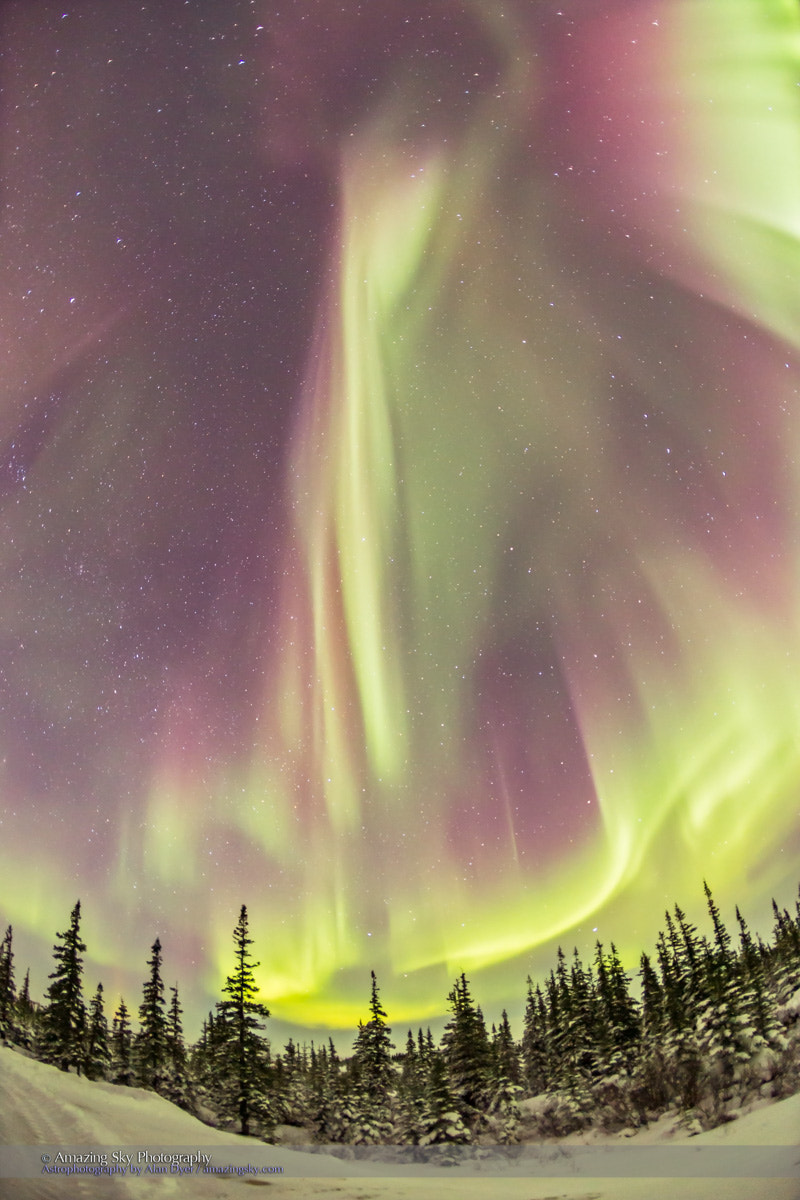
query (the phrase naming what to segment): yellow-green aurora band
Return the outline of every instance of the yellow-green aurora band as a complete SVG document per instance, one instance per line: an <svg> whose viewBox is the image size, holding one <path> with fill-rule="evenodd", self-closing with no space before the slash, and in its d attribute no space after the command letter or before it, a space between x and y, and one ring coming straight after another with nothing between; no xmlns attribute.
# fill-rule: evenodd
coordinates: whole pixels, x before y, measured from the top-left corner
<svg viewBox="0 0 800 1200"><path fill-rule="evenodd" d="M176 701L144 809L122 820L103 913L84 902L98 964L119 965L115 911L130 903L132 883L168 899L177 930L205 929L198 957L210 995L230 968L230 934L240 902L248 903L263 995L277 1017L304 1026L351 1027L363 1014L369 968L377 971L392 1021L420 1022L440 1013L453 975L466 970L488 1012L521 996L538 947L614 938L629 969L673 900L700 910L705 875L720 905L758 905L796 879L800 782L800 646L798 576L798 341L800 337L800 12L793 0L700 0L566 7L557 69L539 42L534 0L473 5L499 72L449 117L436 108L435 74L424 82L404 61L336 145L338 206L284 481L285 539L273 557L281 588L268 637L254 616L254 645L264 683L249 753L196 743L192 677ZM74 901L75 881L41 849L33 888L27 865L0 850L16 926L51 937Z"/></svg>
<svg viewBox="0 0 800 1200"><path fill-rule="evenodd" d="M664 293L674 282L743 317L757 340L763 330L798 348L799 17L793 4L694 0L637 17L659 36L616 83L633 123L635 97L664 153L617 168L650 185L630 217L633 242L650 239L652 260L675 280L655 277L655 316L646 312L648 289L636 284L637 311L618 324L619 355L608 353L622 281L607 282L612 299L575 297L570 285L559 182L517 161L537 89L537 68L518 44L496 93L476 103L470 126L438 146L421 131L402 137L415 80L403 81L342 151L341 230L331 261L289 479L295 538L289 550L280 660L264 702L270 735L248 780L244 824L271 864L294 880L278 925L273 895L253 900L270 940L262 986L279 1011L305 1023L352 1023L363 1008L362 968L375 964L393 979L395 1016L410 1020L439 1010L448 977L509 961L604 914L604 925L631 956L672 896L694 895L705 872L726 897L747 882L761 895L791 876L800 780L796 543L783 544L785 595L760 595L760 548L743 537L741 563L719 555L713 529L697 532L695 501L752 519L761 483L796 532L796 470L775 481L751 476L763 448L727 436L727 406L752 405L748 428L796 446L797 376L776 353L765 354L749 390L708 401L705 391L725 376L682 360L682 338L699 360L719 354L710 325L663 336ZM546 802L517 775L510 800L491 716L479 706L483 662L505 644L524 647L539 636L553 640L591 774L590 817L563 834L548 861L535 860L536 822L519 816ZM610 362L640 386L640 411L669 410L683 444L658 447L690 490L692 462L707 495L675 495L622 458L609 371ZM518 737L533 728L533 754L546 753L547 712L515 713ZM657 255L666 206L681 212L673 258ZM489 982L497 1001L510 985L497 971ZM229 953L221 918L219 970ZM521 855L514 824L526 829Z"/></svg>

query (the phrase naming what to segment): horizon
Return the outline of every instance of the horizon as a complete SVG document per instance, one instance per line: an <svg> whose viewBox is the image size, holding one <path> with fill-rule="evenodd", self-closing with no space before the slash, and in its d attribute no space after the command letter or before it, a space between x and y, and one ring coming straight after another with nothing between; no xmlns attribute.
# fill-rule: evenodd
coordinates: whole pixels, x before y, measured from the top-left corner
<svg viewBox="0 0 800 1200"><path fill-rule="evenodd" d="M270 1008L270 1017L265 1020L265 1034L273 1054L281 1054L290 1037L299 1046L326 1046L331 1037L340 1055L349 1056L357 1032L358 1020L368 1016L370 988L369 967L365 975L364 998L359 1017L349 1026L303 1026L275 1014L269 997L261 988L257 998ZM450 1016L446 997L462 971L456 970L443 993L439 1011L429 1017L411 1018L393 1017L392 982L387 987L376 972L377 982L388 1025L395 1040L395 1053L402 1054L409 1028L416 1038L418 1028L430 1029L437 1042ZM102 977L91 983L86 964L91 961L91 945L85 930L86 912L81 903L81 935L87 946L84 962L84 1001L88 1004L99 983L103 984L104 1005L109 1027L120 1000L124 1000L134 1027L138 1026L138 1012L142 988L147 978L146 962L151 946L142 955L141 979L125 993L113 994ZM205 993L209 1003L204 1005L168 972L169 959L168 948L162 943L163 964L162 973L166 995L177 984L183 1015L184 1035L188 1045L194 1045L201 1036L203 1023L221 997L226 976L221 976L217 994ZM552 959L537 976L530 971L521 979L519 995L511 1005L504 1005L516 1041L520 1041L529 973L534 986L543 983L550 970L555 968L557 947L553 946ZM591 966L597 940L608 950L612 942L617 945L612 932L603 940L592 930L595 941L586 942L587 952L582 952L575 942L565 939L561 947L570 962L575 947L584 966ZM678 904L702 937L713 929L704 896L702 911L696 912L678 899L667 907L671 913ZM466 972L475 1004L482 1010L488 1031L501 1020L501 1011L488 1010L481 1000L480 982ZM620 955L634 995L639 993L639 955L645 952L652 960L655 953L655 936L651 945L641 946L635 962L626 962ZM20 956L16 932L14 938L15 975L18 992L29 964ZM751 921L748 913L739 908L752 937L768 941L767 927ZM48 973L44 971L44 986L39 994L32 980L31 999L40 1007L45 1005ZM720 914L733 942L738 946L738 928L734 928L734 914ZM775 896L779 910L788 909L791 916L800 888L800 884L786 902ZM252 957L259 962L257 937L250 927L253 938ZM769 927L772 932L774 920L770 905ZM233 951L229 972L233 970ZM128 977L133 985L133 971Z"/></svg>

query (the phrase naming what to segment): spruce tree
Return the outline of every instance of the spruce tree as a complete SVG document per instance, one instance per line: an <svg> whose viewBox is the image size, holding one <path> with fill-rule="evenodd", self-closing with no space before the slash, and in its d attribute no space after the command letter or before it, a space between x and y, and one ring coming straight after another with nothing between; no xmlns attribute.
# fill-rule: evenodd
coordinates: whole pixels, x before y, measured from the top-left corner
<svg viewBox="0 0 800 1200"><path fill-rule="evenodd" d="M90 1006L85 1048L84 1068L87 1078L94 1080L104 1080L109 1072L110 1054L108 1035L108 1025L104 1010L102 982L98 986Z"/></svg>
<svg viewBox="0 0 800 1200"><path fill-rule="evenodd" d="M69 929L57 935L58 941L53 950L57 968L51 973L42 1025L41 1057L46 1061L55 1063L63 1072L74 1066L80 1074L86 1013L82 992L83 953L87 950L80 936L81 905L79 900L71 912Z"/></svg>
<svg viewBox="0 0 800 1200"><path fill-rule="evenodd" d="M22 987L17 998L16 1006L18 1011L21 1013L33 1011L34 1007L33 1003L30 997L30 969L28 968L26 972Z"/></svg>
<svg viewBox="0 0 800 1200"><path fill-rule="evenodd" d="M170 988L171 1000L166 1017L166 1027L165 1031L166 1039L167 1059L171 1069L175 1074L185 1068L186 1056L181 1018L183 1011L180 1005L177 984Z"/></svg>
<svg viewBox="0 0 800 1200"><path fill-rule="evenodd" d="M200 1037L192 1048L190 1056L190 1074L198 1096L204 1099L213 1107L215 1083L219 1075L218 1064L223 1039L222 1034L222 1022L211 1010L202 1024Z"/></svg>
<svg viewBox="0 0 800 1200"><path fill-rule="evenodd" d="M657 974L648 955L642 952L640 960L641 1010L639 1042L632 1073L631 1101L639 1123L643 1123L662 1110L672 1098L671 1084L665 1054L665 1038L668 1025L665 995Z"/></svg>
<svg viewBox="0 0 800 1200"><path fill-rule="evenodd" d="M425 1035L423 1035L421 1027L419 1027L417 1037L417 1048L421 1064L426 1068L436 1050L430 1027L428 1027Z"/></svg>
<svg viewBox="0 0 800 1200"><path fill-rule="evenodd" d="M549 1087L573 1091L579 1082L576 1077L578 1052L583 1035L581 1029L581 1014L574 1001L571 980L563 950L560 945L557 949L556 971L551 970L546 983L546 994L549 1070Z"/></svg>
<svg viewBox="0 0 800 1200"><path fill-rule="evenodd" d="M601 1054L608 1041L606 1017L591 966L585 970L575 947L569 982L569 1026L568 1047L570 1067L570 1090L576 1095L580 1091L585 1102L584 1087L599 1073Z"/></svg>
<svg viewBox="0 0 800 1200"><path fill-rule="evenodd" d="M640 1020L636 1003L629 993L627 976L623 969L615 946L612 941L609 954L604 956L598 942L598 952L602 970L598 966L598 992L603 1014L605 1044L603 1048L604 1069L608 1072L626 1071L630 1068L640 1033Z"/></svg>
<svg viewBox="0 0 800 1200"><path fill-rule="evenodd" d="M675 954L671 943L661 930L658 935L656 949L660 972L664 1011L668 1028L671 1035L676 1036L683 1030L687 1022L686 1006L684 1000L684 991ZM670 914L666 913L666 921L671 924Z"/></svg>
<svg viewBox="0 0 800 1200"><path fill-rule="evenodd" d="M419 1121L418 1142L420 1146L462 1145L471 1141L471 1133L464 1121L451 1087L449 1073L442 1054L435 1052L430 1061L425 1099ZM449 1157L446 1153L433 1161L443 1164L457 1161L455 1155Z"/></svg>
<svg viewBox="0 0 800 1200"><path fill-rule="evenodd" d="M666 1019L664 993L648 954L641 953L639 977L641 982L642 1003L641 1024L641 1039L650 1047L654 1047L663 1034Z"/></svg>
<svg viewBox="0 0 800 1200"><path fill-rule="evenodd" d="M329 1037L327 1058L328 1072L329 1076L334 1079L338 1079L341 1068L341 1063L332 1037Z"/></svg>
<svg viewBox="0 0 800 1200"><path fill-rule="evenodd" d="M217 1031L219 1038L216 1058L218 1101L223 1112L236 1116L242 1135L249 1135L252 1121L258 1117L263 1123L270 1119L266 1087L266 1074L269 1063L269 1044L260 1032L265 1028L261 1020L270 1016L268 1008L255 999L259 991L253 973L260 964L251 960L249 949L253 942L248 933L248 919L246 906L242 904L239 920L233 934L235 949L235 966L233 974L228 977L223 989L226 998L217 1003Z"/></svg>
<svg viewBox="0 0 800 1200"><path fill-rule="evenodd" d="M786 909L780 910L773 897L772 906L775 921L772 942L769 952L769 975L770 983L779 1004L785 1004L789 998L800 986L800 929Z"/></svg>
<svg viewBox="0 0 800 1200"><path fill-rule="evenodd" d="M531 1095L537 1095L546 1090L549 1084L548 1057L547 1012L543 994L538 983L534 992L532 979L528 975L526 1004L523 1022L522 1057L524 1081L527 1092Z"/></svg>
<svg viewBox="0 0 800 1200"><path fill-rule="evenodd" d="M134 1073L132 1059L132 1045L133 1039L129 1014L125 1001L121 998L120 1003L112 1021L111 1042L111 1062L110 1066L111 1082L125 1086L132 1086L134 1082Z"/></svg>
<svg viewBox="0 0 800 1200"><path fill-rule="evenodd" d="M693 1017L696 1013L700 1002L707 994L705 964L695 926L689 922L685 914L679 906L675 903L674 911L677 928L674 932L678 943L677 959L686 1008Z"/></svg>
<svg viewBox="0 0 800 1200"><path fill-rule="evenodd" d="M488 1091L487 1113L497 1140L501 1144L510 1144L517 1141L520 1116L519 1101L522 1094L520 1053L512 1035L508 1015L504 1008L499 1027L493 1029L491 1061L492 1065Z"/></svg>
<svg viewBox="0 0 800 1200"><path fill-rule="evenodd" d="M311 1095L315 1096L318 1092L323 1080L328 1076L328 1056L326 1047L322 1046L314 1050L312 1054L308 1075L308 1089Z"/></svg>
<svg viewBox="0 0 800 1200"><path fill-rule="evenodd" d="M739 1009L739 990L731 976L722 975L712 947L708 945L706 949L706 994L698 1008L695 1025L695 1034L709 1082L718 1092L730 1086L739 1063L748 1057L746 1021Z"/></svg>
<svg viewBox="0 0 800 1200"><path fill-rule="evenodd" d="M371 970L371 996L369 1004L370 1017L366 1024L360 1024L354 1046L354 1050L361 1090L373 1100L383 1099L395 1083L395 1072L392 1056L395 1049L390 1037L391 1029L386 1022L386 1013L381 1005L375 972Z"/></svg>
<svg viewBox="0 0 800 1200"><path fill-rule="evenodd" d="M401 1089L405 1092L415 1092L419 1089L422 1076L422 1066L416 1040L411 1030L409 1028L401 1068L400 1083Z"/></svg>
<svg viewBox="0 0 800 1200"><path fill-rule="evenodd" d="M723 988L729 984L733 976L735 957L731 947L731 939L723 923L707 882L703 880L703 886L714 931L714 952L712 958L714 972Z"/></svg>
<svg viewBox="0 0 800 1200"><path fill-rule="evenodd" d="M776 1046L783 1040L775 1014L775 1010L769 999L764 960L754 943L746 923L737 905L736 914L740 932L740 952L737 965L739 981L738 989L741 1009L748 1017L757 1035L765 1043Z"/></svg>
<svg viewBox="0 0 800 1200"><path fill-rule="evenodd" d="M13 930L10 924L6 931L0 950L0 1039L6 1040L13 1035L15 1024L16 995L14 982L13 953L12 946Z"/></svg>
<svg viewBox="0 0 800 1200"><path fill-rule="evenodd" d="M309 1105L308 1091L312 1086L318 1088L324 1076L319 1064L321 1059L312 1042L309 1054L300 1050L290 1037L281 1054L275 1056L272 1071L272 1105L274 1118L285 1124L301 1126L310 1115L307 1110ZM323 1062L327 1061L327 1056L322 1050Z"/></svg>
<svg viewBox="0 0 800 1200"><path fill-rule="evenodd" d="M486 1028L480 1011L473 1002L466 976L462 973L448 997L453 1015L446 1025L442 1040L442 1048L453 1091L462 1109L463 1114L473 1117L483 1108L487 1097L490 1069L490 1050Z"/></svg>
<svg viewBox="0 0 800 1200"><path fill-rule="evenodd" d="M137 1080L141 1086L160 1091L165 1081L167 1058L167 1024L165 1010L164 985L161 974L162 958L160 939L157 937L151 948L151 957L148 961L150 974L143 987L143 998L139 1008L140 1031L135 1040L135 1056Z"/></svg>
<svg viewBox="0 0 800 1200"><path fill-rule="evenodd" d="M389 1139L392 1125L391 1104L396 1078L392 1055L395 1048L390 1038L391 1030L386 1023L386 1014L381 1004L375 972L371 971L371 996L369 1004L370 1017L366 1024L360 1022L354 1046L354 1057L351 1064L354 1087L354 1116L347 1139L357 1144L379 1144Z"/></svg>
<svg viewBox="0 0 800 1200"><path fill-rule="evenodd" d="M665 977L665 990L670 1021L670 1029L666 1043L669 1056L674 1068L679 1103L686 1110L693 1108L701 1097L704 1084L704 1067L701 1050L695 1035L695 1021L699 1007L706 997L706 981L701 968L701 953L695 927L689 923L683 910L676 903L674 907L675 921L667 911L665 918L668 934L670 964Z"/></svg>
<svg viewBox="0 0 800 1200"><path fill-rule="evenodd" d="M16 999L14 1013L14 1035L18 1042L26 1048L30 1048L33 1042L36 1019L36 1008L30 997L30 972L29 968L26 972L22 987Z"/></svg>
<svg viewBox="0 0 800 1200"><path fill-rule="evenodd" d="M180 1004L177 984L170 988L171 998L166 1014L165 1037L165 1080L161 1090L163 1095L173 1103L189 1111L194 1111L194 1100L190 1083L181 1017L183 1012Z"/></svg>
<svg viewBox="0 0 800 1200"><path fill-rule="evenodd" d="M714 932L713 944L703 941L703 984L698 1002L695 1007L695 1034L704 1062L707 1084L714 1105L718 1105L751 1052L751 1035L741 976L728 932L725 928L708 884L705 880L703 885Z"/></svg>
<svg viewBox="0 0 800 1200"><path fill-rule="evenodd" d="M328 1143L341 1143L348 1140L352 1123L355 1118L355 1105L350 1093L349 1082L332 1038L329 1038L327 1057L327 1070L321 1076L316 1094L311 1097L312 1117L318 1141Z"/></svg>
<svg viewBox="0 0 800 1200"><path fill-rule="evenodd" d="M497 1078L506 1078L512 1083L518 1086L521 1082L521 1073L520 1053L512 1034L507 1012L504 1008L501 1014L500 1025L494 1033L492 1044L493 1072Z"/></svg>
<svg viewBox="0 0 800 1200"><path fill-rule="evenodd" d="M402 1064L399 1085L401 1111L400 1118L400 1130L403 1141L412 1144L418 1144L422 1131L422 1116L424 1107L427 1078L427 1071L412 1031L409 1028Z"/></svg>

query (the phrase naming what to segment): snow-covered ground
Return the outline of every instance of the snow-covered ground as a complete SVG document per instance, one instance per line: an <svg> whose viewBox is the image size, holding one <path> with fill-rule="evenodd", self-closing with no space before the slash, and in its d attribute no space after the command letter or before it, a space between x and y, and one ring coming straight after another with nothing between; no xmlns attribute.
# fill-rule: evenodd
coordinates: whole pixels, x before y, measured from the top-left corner
<svg viewBox="0 0 800 1200"><path fill-rule="evenodd" d="M246 1200L249 1187L269 1188L273 1200L314 1196L345 1200L663 1200L800 1200L800 1154L784 1149L800 1145L800 1095L764 1107L718 1129L687 1139L667 1120L630 1139L607 1139L605 1152L622 1151L631 1148L690 1146L694 1149L749 1146L749 1151L732 1151L738 1169L735 1177L588 1178L576 1175L576 1162L554 1145L542 1148L550 1175L497 1176L479 1164L451 1168L383 1167L268 1145L211 1129L152 1093L85 1081L5 1048L0 1049L0 1176L8 1174L19 1153L30 1163L32 1152L13 1148L34 1146L33 1162L46 1152L54 1162L59 1149L104 1150L111 1165L114 1151L132 1154L136 1164L140 1148L155 1156L161 1146L173 1152L208 1154L214 1168L251 1165L260 1173L224 1176L194 1171L191 1175L159 1174L134 1174L0 1178L1 1200L87 1200L134 1200L157 1196L204 1200ZM766 1177L772 1157L784 1176ZM509 1170L526 1170L512 1160Z"/></svg>

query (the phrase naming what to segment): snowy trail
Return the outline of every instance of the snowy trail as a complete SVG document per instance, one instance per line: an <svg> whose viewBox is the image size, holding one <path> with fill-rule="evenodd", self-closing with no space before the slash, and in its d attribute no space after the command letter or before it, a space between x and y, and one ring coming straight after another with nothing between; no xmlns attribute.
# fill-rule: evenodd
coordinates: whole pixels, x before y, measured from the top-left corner
<svg viewBox="0 0 800 1200"><path fill-rule="evenodd" d="M268 1176L224 1177L198 1173L188 1177L153 1175L114 1177L38 1177L34 1179L0 1179L0 1200L148 1200L155 1196L169 1200L252 1200L260 1194L273 1200L299 1200L314 1196L326 1200L763 1200L800 1200L800 1180L784 1178L641 1179L633 1178L519 1177L471 1176L444 1169L434 1177L422 1174L419 1168L398 1168L392 1177L370 1175L371 1166L275 1147L208 1128L152 1093L82 1080L2 1047L0 1051L0 1160L6 1147L32 1145L52 1152L64 1147L94 1146L110 1149L137 1146L195 1149L211 1154L215 1165L251 1162L283 1167L283 1173ZM800 1095L760 1110L691 1141L693 1145L742 1145L755 1147L797 1145L800 1140ZM650 1141L658 1135L652 1128L641 1140Z"/></svg>
<svg viewBox="0 0 800 1200"><path fill-rule="evenodd" d="M55 1107L50 1097L36 1086L31 1087L27 1077L8 1080L4 1071L2 1078L0 1121L0 1129L10 1121L13 1127L13 1144L45 1144L58 1145L67 1142L78 1144L93 1137L89 1121L81 1120L79 1112L66 1105ZM19 1197L25 1200L44 1200L56 1194L56 1184L60 1189L60 1195L81 1200L98 1194L95 1179L71 1178L68 1183L69 1191L65 1191L65 1180L0 1180L0 1196ZM110 1200L125 1200L129 1195L114 1179L108 1178L102 1195ZM9 1144L3 1133L2 1145Z"/></svg>
<svg viewBox="0 0 800 1200"><path fill-rule="evenodd" d="M343 1163L269 1147L211 1129L152 1093L90 1082L5 1049L0 1051L0 1147L33 1145L45 1147L52 1153L67 1147L168 1146L211 1151L215 1162L246 1163L255 1147L297 1180L298 1176L348 1174ZM209 1200L252 1197L254 1187L273 1185L273 1179L220 1178L200 1174L184 1177L143 1174L139 1177L85 1176L53 1177L38 1179L0 1179L1 1200L85 1200L86 1196L101 1200L128 1200L133 1197L181 1195ZM329 1180L325 1179L313 1194L326 1195Z"/></svg>

